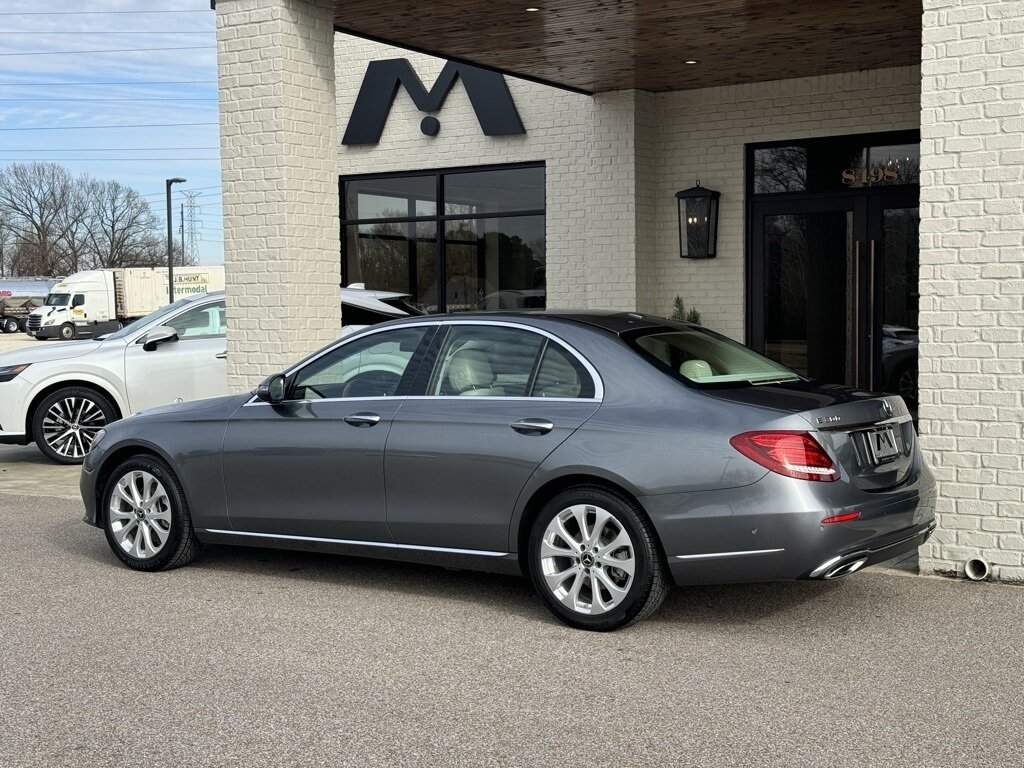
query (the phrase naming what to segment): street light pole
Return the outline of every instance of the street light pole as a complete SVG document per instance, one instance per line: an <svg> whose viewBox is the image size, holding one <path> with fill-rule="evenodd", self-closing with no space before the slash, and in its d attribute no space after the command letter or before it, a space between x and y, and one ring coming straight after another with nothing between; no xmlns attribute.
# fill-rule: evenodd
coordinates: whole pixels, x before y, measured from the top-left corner
<svg viewBox="0 0 1024 768"><path fill-rule="evenodd" d="M180 177L174 177L165 180L166 202L167 230L167 245L168 279L169 303L174 303L173 272L173 224L172 211L171 188L173 184L180 183L184 183L188 180Z"/></svg>

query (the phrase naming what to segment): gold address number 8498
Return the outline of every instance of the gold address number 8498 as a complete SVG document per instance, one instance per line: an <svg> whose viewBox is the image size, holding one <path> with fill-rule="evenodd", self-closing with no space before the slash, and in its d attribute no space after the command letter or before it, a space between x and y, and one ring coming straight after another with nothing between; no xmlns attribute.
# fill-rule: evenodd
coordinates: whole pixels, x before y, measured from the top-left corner
<svg viewBox="0 0 1024 768"><path fill-rule="evenodd" d="M847 169L842 172L842 182L847 185L858 184L866 184L882 182L892 182L898 180L898 174L896 170L891 168L876 168L869 169L865 168L857 169Z"/></svg>

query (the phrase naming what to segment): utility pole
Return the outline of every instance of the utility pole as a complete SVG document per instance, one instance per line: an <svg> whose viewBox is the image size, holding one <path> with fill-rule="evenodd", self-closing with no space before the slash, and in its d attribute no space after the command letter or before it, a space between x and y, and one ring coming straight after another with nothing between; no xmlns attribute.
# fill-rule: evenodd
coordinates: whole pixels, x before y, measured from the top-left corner
<svg viewBox="0 0 1024 768"><path fill-rule="evenodd" d="M185 265L186 249L184 219L184 203L180 204L179 225L179 232L182 254L182 265Z"/></svg>
<svg viewBox="0 0 1024 768"><path fill-rule="evenodd" d="M168 284L169 303L174 303L173 270L173 226L171 192L172 185L178 183L185 183L187 179L179 177L173 177L165 180L166 203L167 237Z"/></svg>

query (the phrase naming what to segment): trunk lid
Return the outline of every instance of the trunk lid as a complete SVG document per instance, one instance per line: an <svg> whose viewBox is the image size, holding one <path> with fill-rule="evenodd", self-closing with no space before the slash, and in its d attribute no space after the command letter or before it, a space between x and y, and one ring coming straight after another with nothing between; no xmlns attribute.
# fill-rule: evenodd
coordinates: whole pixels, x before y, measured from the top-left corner
<svg viewBox="0 0 1024 768"><path fill-rule="evenodd" d="M855 486L866 491L884 491L911 480L915 473L917 450L917 437L909 410L900 396L876 394L836 385L822 385L805 381L798 381L766 385L713 390L705 392L713 397L799 415L833 456Z"/></svg>

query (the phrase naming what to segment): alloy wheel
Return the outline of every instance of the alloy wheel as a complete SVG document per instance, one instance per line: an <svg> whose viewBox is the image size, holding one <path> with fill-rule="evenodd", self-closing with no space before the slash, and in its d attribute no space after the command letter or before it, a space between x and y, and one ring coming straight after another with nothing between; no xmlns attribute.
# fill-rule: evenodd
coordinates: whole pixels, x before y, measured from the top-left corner
<svg viewBox="0 0 1024 768"><path fill-rule="evenodd" d="M897 391L907 402L916 403L918 398L918 372L916 368L908 368L903 371L899 377L897 387Z"/></svg>
<svg viewBox="0 0 1024 768"><path fill-rule="evenodd" d="M541 569L547 587L558 601L574 612L586 615L599 615L615 609L629 594L634 579L636 560L633 542L620 521L604 508L588 504L577 504L563 510L553 517L544 532L540 547Z"/></svg>
<svg viewBox="0 0 1024 768"><path fill-rule="evenodd" d="M108 506L109 526L116 545L128 556L140 560L152 558L161 551L168 540L171 528L171 504L165 487L154 475L145 471L135 470L127 473L118 481L111 492Z"/></svg>
<svg viewBox="0 0 1024 768"><path fill-rule="evenodd" d="M81 459L88 453L97 433L107 422L106 416L97 403L85 397L69 397L52 403L43 419L43 437L49 447L60 456L71 459Z"/></svg>

